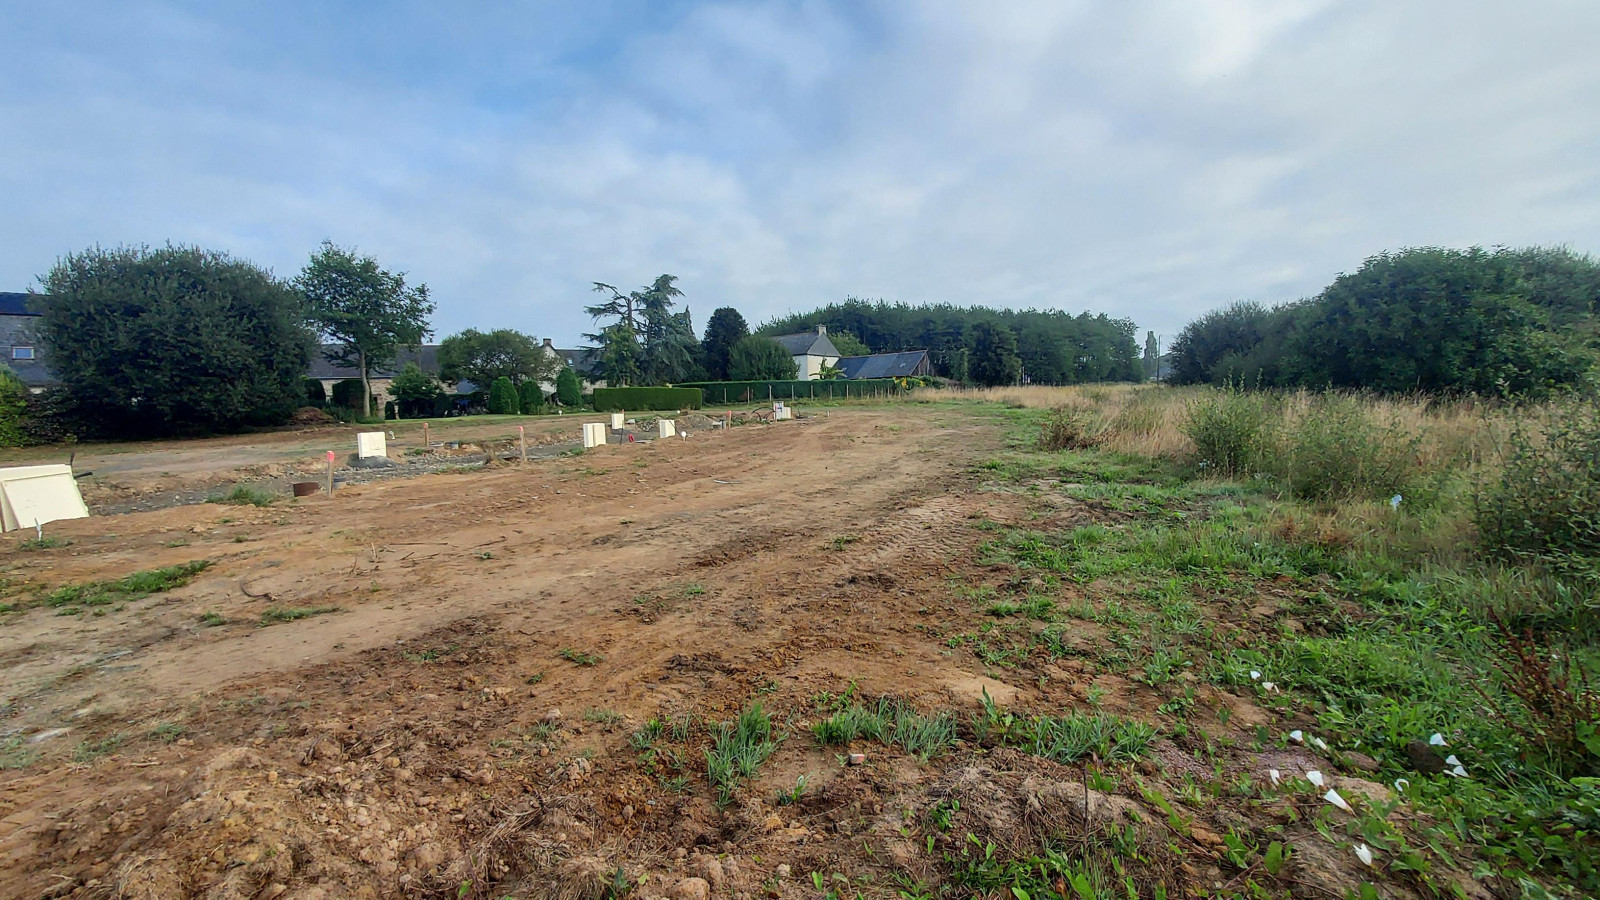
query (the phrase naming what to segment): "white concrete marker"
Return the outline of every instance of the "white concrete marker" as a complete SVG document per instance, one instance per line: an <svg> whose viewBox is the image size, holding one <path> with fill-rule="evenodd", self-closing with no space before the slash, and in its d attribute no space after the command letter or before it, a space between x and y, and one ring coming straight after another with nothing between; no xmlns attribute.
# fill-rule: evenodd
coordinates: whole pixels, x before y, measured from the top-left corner
<svg viewBox="0 0 1600 900"><path fill-rule="evenodd" d="M88 517L88 512L69 466L58 464L0 468L0 511L3 515L3 530L10 531L22 528L33 528L53 521Z"/></svg>
<svg viewBox="0 0 1600 900"><path fill-rule="evenodd" d="M610 426L612 430L619 431L623 429L625 422L625 413L612 413L610 419Z"/></svg>
<svg viewBox="0 0 1600 900"><path fill-rule="evenodd" d="M606 441L606 425L602 423L588 423L583 425L583 446L587 449L604 445Z"/></svg>
<svg viewBox="0 0 1600 900"><path fill-rule="evenodd" d="M659 436L662 438L668 438L676 435L675 424L674 420L664 419L659 419L657 423Z"/></svg>
<svg viewBox="0 0 1600 900"><path fill-rule="evenodd" d="M358 447L357 452L358 458L368 458L383 457L387 456L386 447L386 437L384 432L374 432L358 433L357 438Z"/></svg>

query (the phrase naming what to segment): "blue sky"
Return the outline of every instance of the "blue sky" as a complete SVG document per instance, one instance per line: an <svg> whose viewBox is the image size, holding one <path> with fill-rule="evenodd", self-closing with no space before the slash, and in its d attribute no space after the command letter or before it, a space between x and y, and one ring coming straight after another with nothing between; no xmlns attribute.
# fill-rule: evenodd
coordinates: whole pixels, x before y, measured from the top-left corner
<svg viewBox="0 0 1600 900"><path fill-rule="evenodd" d="M753 322L847 297L1109 312L1170 336L1195 314L1240 298L1273 302L1307 296L1373 252L1410 245L1560 244L1600 252L1600 3L1271 0L832 3L50 3L0 2L0 196L0 290L26 290L61 254L95 245L185 243L225 250L292 277L323 238L358 248L434 290L438 336L469 327L513 327L570 346L587 327L588 282L642 285L664 271L678 275L699 327L713 308L733 304Z"/></svg>

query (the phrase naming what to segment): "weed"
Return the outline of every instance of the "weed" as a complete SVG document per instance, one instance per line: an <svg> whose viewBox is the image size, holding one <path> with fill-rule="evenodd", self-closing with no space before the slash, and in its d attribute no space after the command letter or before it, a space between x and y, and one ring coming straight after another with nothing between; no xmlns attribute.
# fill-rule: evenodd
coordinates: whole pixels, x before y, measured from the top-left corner
<svg viewBox="0 0 1600 900"><path fill-rule="evenodd" d="M606 726L612 725L622 720L622 715L611 709L592 707L584 712L585 721Z"/></svg>
<svg viewBox="0 0 1600 900"><path fill-rule="evenodd" d="M634 749L642 753L651 749L657 740L661 738L665 730L665 725L660 719L653 717L631 735L628 742Z"/></svg>
<svg viewBox="0 0 1600 900"><path fill-rule="evenodd" d="M203 625L207 627L215 627L227 624L227 619L218 613L212 611L208 611L198 616L198 621Z"/></svg>
<svg viewBox="0 0 1600 900"><path fill-rule="evenodd" d="M259 624L264 627L313 617L341 611L341 606L317 606L292 608L270 607L261 614Z"/></svg>
<svg viewBox="0 0 1600 900"><path fill-rule="evenodd" d="M807 776L803 774L798 776L794 787L787 790L779 790L776 799L777 804L781 806L793 805L799 802L807 788Z"/></svg>
<svg viewBox="0 0 1600 900"><path fill-rule="evenodd" d="M27 551L54 549L71 545L73 542L69 539L62 538L57 536L42 536L23 540L18 546L20 550Z"/></svg>
<svg viewBox="0 0 1600 900"><path fill-rule="evenodd" d="M737 786L752 777L758 768L775 750L770 717L758 703L753 703L732 722L719 724L714 728L712 746L704 751L707 764L707 773L719 807L726 807L733 801L733 793Z"/></svg>
<svg viewBox="0 0 1600 900"><path fill-rule="evenodd" d="M0 771L11 769L21 769L29 766L37 759L38 751L34 748L27 745L24 736L19 734L0 740Z"/></svg>
<svg viewBox="0 0 1600 900"><path fill-rule="evenodd" d="M574 663L580 666L589 667L595 666L604 660L604 656L597 654L592 654L588 652L575 650L571 648L563 648L558 654L561 658Z"/></svg>
<svg viewBox="0 0 1600 900"><path fill-rule="evenodd" d="M1275 414L1264 394L1246 392L1240 387L1231 385L1225 389L1209 393L1192 402L1186 410L1182 429L1194 444L1196 461L1203 474L1227 476L1249 475L1260 470L1267 459L1275 439Z"/></svg>
<svg viewBox="0 0 1600 900"><path fill-rule="evenodd" d="M228 494L209 497L207 502L234 505L249 505L259 507L269 506L277 500L277 496L268 492L243 485L238 485Z"/></svg>
<svg viewBox="0 0 1600 900"><path fill-rule="evenodd" d="M108 736L97 741L86 741L79 744L73 755L73 761L79 763L91 762L100 757L115 752L123 742L123 736L119 733Z"/></svg>
<svg viewBox="0 0 1600 900"><path fill-rule="evenodd" d="M1039 449L1046 451L1077 450L1095 446L1103 429L1097 415L1091 411L1076 407L1058 406L1050 411L1045 420L1041 422L1038 443Z"/></svg>
<svg viewBox="0 0 1600 900"><path fill-rule="evenodd" d="M164 568L137 572L122 579L59 587L46 596L45 602L51 607L76 606L98 606L118 602L129 602L186 585L199 573L211 565L209 560L198 560Z"/></svg>
<svg viewBox="0 0 1600 900"><path fill-rule="evenodd" d="M148 738L166 744L173 743L185 734L185 729L176 723L162 722L153 727L147 734Z"/></svg>

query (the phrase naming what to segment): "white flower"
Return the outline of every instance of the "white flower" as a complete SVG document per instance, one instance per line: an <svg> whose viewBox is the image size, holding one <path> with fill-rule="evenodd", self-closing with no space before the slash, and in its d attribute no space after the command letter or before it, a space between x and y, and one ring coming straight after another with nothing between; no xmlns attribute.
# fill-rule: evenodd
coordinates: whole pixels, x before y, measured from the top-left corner
<svg viewBox="0 0 1600 900"><path fill-rule="evenodd" d="M1353 814L1354 810L1349 805L1335 789L1329 789L1324 795L1324 799L1331 804L1342 810Z"/></svg>
<svg viewBox="0 0 1600 900"><path fill-rule="evenodd" d="M1433 746L1447 746L1447 743L1441 733L1434 733L1429 740L1429 744Z"/></svg>
<svg viewBox="0 0 1600 900"><path fill-rule="evenodd" d="M1354 852L1362 862L1369 867L1373 865L1374 859L1372 851L1364 843L1354 847Z"/></svg>
<svg viewBox="0 0 1600 900"><path fill-rule="evenodd" d="M1289 739L1297 743L1303 743L1304 739L1303 731L1299 730L1294 730L1288 734Z"/></svg>
<svg viewBox="0 0 1600 900"><path fill-rule="evenodd" d="M1305 773L1306 779L1318 787L1323 787L1325 783L1324 777L1319 770L1310 770Z"/></svg>

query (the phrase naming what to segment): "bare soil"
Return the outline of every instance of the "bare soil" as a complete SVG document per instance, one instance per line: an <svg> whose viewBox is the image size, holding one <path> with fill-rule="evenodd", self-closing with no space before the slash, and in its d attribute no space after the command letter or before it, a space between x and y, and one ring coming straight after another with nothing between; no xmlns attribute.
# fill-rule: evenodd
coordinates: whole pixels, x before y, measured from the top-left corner
<svg viewBox="0 0 1600 900"><path fill-rule="evenodd" d="M1047 832L1086 835L1110 822L1138 823L1154 846L1182 846L1163 865L1178 895L1236 882L1218 836L1248 813L1224 803L1187 812L1196 825L1183 837L1159 831L1164 815L1142 800L1133 776L1176 781L1197 764L1193 753L1166 741L1112 792L1089 790L1084 772L1016 752L964 744L926 764L882 744L860 745L867 764L851 767L810 738L817 694L850 690L970 716L984 694L1023 711L1081 708L1093 686L1107 691L1106 708L1154 721L1157 693L1070 661L991 669L943 637L987 621L954 587L997 578L977 562L985 522L1020 523L1037 514L1025 494L987 490L974 467L1001 444L994 420L952 407L838 409L813 418L489 468L349 486L335 496L257 506L189 505L59 524L50 530L70 545L26 551L7 538L0 559L13 601L47 588L203 559L214 563L185 588L64 617L45 605L0 615L0 897L602 897L619 872L642 898L711 896L815 898L810 872L851 877L864 896L893 896L893 872L938 882L937 862L968 831L1022 853ZM342 437L323 434L183 443L91 460L94 469L132 479L235 479L239 465L277 465ZM729 809L716 808L705 779L706 723L727 720L758 699L788 737ZM668 766L646 767L628 737L650 717L692 718L680 791ZM1303 852L1289 872L1309 896L1338 896L1364 876L1353 855L1333 848ZM1214 734L1245 733L1270 717L1246 699L1199 685L1200 714ZM1335 766L1304 751L1259 757L1236 748L1219 759L1230 773ZM959 799L954 834L923 844L927 810ZM338 609L265 626L264 612ZM775 800L803 774L810 785L796 805ZM1300 830L1283 810L1249 812ZM1351 777L1349 790L1385 790Z"/></svg>

